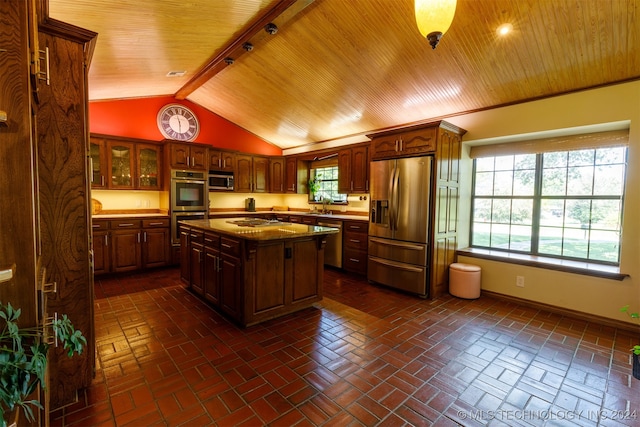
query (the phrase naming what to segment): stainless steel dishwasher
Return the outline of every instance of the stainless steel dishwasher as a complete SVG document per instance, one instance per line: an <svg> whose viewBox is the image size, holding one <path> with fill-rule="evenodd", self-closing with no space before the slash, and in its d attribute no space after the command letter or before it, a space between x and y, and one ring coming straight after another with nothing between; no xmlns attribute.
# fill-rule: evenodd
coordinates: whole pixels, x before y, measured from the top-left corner
<svg viewBox="0 0 640 427"><path fill-rule="evenodd" d="M342 268L342 254L343 242L342 221L328 221L324 219L319 219L316 225L336 228L340 229L338 233L331 234L327 236L327 241L324 252L324 264L332 266Z"/></svg>

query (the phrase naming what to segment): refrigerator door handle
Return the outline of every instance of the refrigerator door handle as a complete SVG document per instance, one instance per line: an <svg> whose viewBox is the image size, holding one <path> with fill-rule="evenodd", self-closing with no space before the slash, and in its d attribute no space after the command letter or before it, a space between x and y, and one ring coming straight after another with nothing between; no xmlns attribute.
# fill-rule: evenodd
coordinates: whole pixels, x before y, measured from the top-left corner
<svg viewBox="0 0 640 427"><path fill-rule="evenodd" d="M389 200L389 204L388 208L389 212L389 229L392 230L394 229L394 209L393 202L394 186L395 170L396 172L395 165L391 171L391 175L389 179L389 190L388 194Z"/></svg>
<svg viewBox="0 0 640 427"><path fill-rule="evenodd" d="M399 202L399 198L400 194L399 189L399 178L400 172L398 166L394 167L393 181L393 185L392 202L394 212L393 219L393 224L392 229L396 231L398 230L398 222L399 214L398 216Z"/></svg>
<svg viewBox="0 0 640 427"><path fill-rule="evenodd" d="M396 241L392 241L379 239L374 237L370 237L369 240L371 242L376 243L387 246L393 246L409 250L415 250L422 251L425 249L424 245L418 245L407 243Z"/></svg>

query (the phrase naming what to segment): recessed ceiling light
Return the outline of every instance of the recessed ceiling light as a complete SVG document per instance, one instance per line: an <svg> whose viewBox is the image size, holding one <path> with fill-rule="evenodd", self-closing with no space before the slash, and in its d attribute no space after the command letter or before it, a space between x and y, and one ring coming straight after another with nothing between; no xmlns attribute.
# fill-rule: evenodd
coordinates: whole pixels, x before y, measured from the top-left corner
<svg viewBox="0 0 640 427"><path fill-rule="evenodd" d="M509 23L507 23L500 25L496 30L497 34L500 36L504 36L508 34L512 31L513 31L513 25Z"/></svg>
<svg viewBox="0 0 640 427"><path fill-rule="evenodd" d="M165 75L168 77L181 77L185 75L186 74L186 70L181 70L183 71L170 71Z"/></svg>

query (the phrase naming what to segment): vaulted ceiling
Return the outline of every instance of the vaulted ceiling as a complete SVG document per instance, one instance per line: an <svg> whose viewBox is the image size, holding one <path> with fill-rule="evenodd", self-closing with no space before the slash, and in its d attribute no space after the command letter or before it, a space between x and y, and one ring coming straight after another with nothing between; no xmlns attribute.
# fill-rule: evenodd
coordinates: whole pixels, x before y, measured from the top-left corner
<svg viewBox="0 0 640 427"><path fill-rule="evenodd" d="M459 0L453 24L434 51L416 28L412 0L49 0L49 16L99 33L89 75L89 95L91 101L174 95L198 104L282 148L367 134L373 131L449 117L462 113L640 78L640 0ZM495 29L506 22L513 26L513 32L500 37ZM278 32L272 36L262 30L266 21L278 25ZM185 76L167 77L170 71L186 71ZM249 53L240 46L248 40L254 47ZM223 62L226 57L235 59L230 66Z"/></svg>

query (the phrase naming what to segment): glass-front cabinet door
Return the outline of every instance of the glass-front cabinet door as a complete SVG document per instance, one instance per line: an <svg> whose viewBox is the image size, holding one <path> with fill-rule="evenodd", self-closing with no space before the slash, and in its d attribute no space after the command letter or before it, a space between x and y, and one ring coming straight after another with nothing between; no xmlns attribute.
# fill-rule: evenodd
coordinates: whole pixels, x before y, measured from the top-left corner
<svg viewBox="0 0 640 427"><path fill-rule="evenodd" d="M135 188L134 181L134 144L117 141L108 141L109 168L109 188Z"/></svg>
<svg viewBox="0 0 640 427"><path fill-rule="evenodd" d="M137 184L137 188L141 189L158 190L161 188L160 175L160 159L161 157L160 146L137 144L136 146L137 158L137 166L136 168L138 180Z"/></svg>
<svg viewBox="0 0 640 427"><path fill-rule="evenodd" d="M107 188L107 183L108 170L107 162L106 143L104 139L96 138L92 137L90 141L90 149L91 169L90 173L91 185L92 188Z"/></svg>

